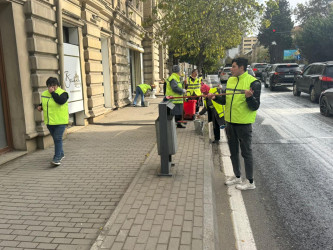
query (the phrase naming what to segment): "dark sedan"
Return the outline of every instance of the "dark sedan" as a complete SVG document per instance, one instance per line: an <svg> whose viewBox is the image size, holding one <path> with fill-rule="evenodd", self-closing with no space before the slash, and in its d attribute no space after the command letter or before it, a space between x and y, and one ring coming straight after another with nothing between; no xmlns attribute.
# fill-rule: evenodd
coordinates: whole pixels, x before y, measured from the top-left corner
<svg viewBox="0 0 333 250"><path fill-rule="evenodd" d="M300 75L301 71L297 63L280 63L278 64L273 64L269 72L267 72L266 82L265 83L265 87L269 86L271 91L272 91L277 87L283 87L281 86L289 87L293 86L295 80L295 76Z"/></svg>
<svg viewBox="0 0 333 250"><path fill-rule="evenodd" d="M330 88L321 93L319 100L320 106L320 113L325 116L328 116L333 115L333 88Z"/></svg>
<svg viewBox="0 0 333 250"><path fill-rule="evenodd" d="M295 83L293 87L293 94L296 96L300 96L301 92L310 94L310 100L313 102L318 102L321 92L325 90L333 87L333 62L323 62L319 63L315 63L311 64L306 68L302 74L297 76Z"/></svg>

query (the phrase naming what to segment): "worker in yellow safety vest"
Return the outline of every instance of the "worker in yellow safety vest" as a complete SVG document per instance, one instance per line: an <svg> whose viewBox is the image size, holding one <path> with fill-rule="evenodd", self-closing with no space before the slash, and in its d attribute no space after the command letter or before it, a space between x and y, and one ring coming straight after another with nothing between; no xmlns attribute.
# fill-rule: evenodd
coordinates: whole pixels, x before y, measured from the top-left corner
<svg viewBox="0 0 333 250"><path fill-rule="evenodd" d="M141 97L141 106L143 107L145 106L144 99L144 95L148 92L146 91L151 91L153 89L153 85L145 84L143 83L136 86L136 94L133 102L133 106L136 107L137 105L137 100L140 95Z"/></svg>
<svg viewBox="0 0 333 250"><path fill-rule="evenodd" d="M188 77L187 78L185 82L187 87L187 96L200 96L201 94L200 88L201 86L201 82L202 78L198 78L198 71L197 69L193 69L191 75ZM196 107L196 113L198 113L200 104L200 97L196 97L191 99L197 100Z"/></svg>
<svg viewBox="0 0 333 250"><path fill-rule="evenodd" d="M256 187L254 182L253 173L252 135L252 125L255 121L257 111L260 105L261 83L254 77L247 73L248 60L245 58L236 58L232 60L232 66L231 70L232 76L227 80L226 93L229 95L222 96L222 104L225 104L225 110L226 130L233 168L234 176L228 178L225 184L228 185L236 185L237 189L242 190L255 189ZM246 178L243 182L241 178L239 152L239 147L241 150L241 154L244 159Z"/></svg>
<svg viewBox="0 0 333 250"><path fill-rule="evenodd" d="M44 122L50 132L54 142L55 149L55 153L51 164L58 167L61 163L61 161L64 157L63 145L62 140L63 134L67 125L69 121L68 106L68 93L64 90L60 88L60 84L57 78L51 77L47 79L46 84L48 89L43 92L41 96L42 103L37 107L38 111L43 111L44 118Z"/></svg>
<svg viewBox="0 0 333 250"><path fill-rule="evenodd" d="M172 73L166 80L166 96L181 97L186 93L186 89L183 88L183 84L180 79L180 68L177 64L172 67ZM174 99L170 99L170 100L175 106L173 110L172 109L171 114L175 116L175 120L177 124L177 128L185 128L185 127L180 121L182 120L183 110L183 98L176 98Z"/></svg>
<svg viewBox="0 0 333 250"><path fill-rule="evenodd" d="M204 84L201 86L201 90L202 94L207 96L203 98L204 102L204 108L199 112L199 116L204 114L208 111L208 122L212 121L213 123L214 137L214 141L211 143L216 143L218 144L220 140L220 129L225 127L224 112L225 107L215 100L214 100L207 98L208 94L217 95L215 94L220 94L220 89L218 88L210 88L208 85Z"/></svg>

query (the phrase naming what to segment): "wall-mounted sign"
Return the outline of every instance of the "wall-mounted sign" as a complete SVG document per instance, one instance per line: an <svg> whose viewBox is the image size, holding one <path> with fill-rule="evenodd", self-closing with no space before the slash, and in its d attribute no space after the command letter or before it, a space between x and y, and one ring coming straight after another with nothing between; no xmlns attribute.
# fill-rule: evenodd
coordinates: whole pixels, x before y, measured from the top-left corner
<svg viewBox="0 0 333 250"><path fill-rule="evenodd" d="M79 55L79 47L75 45L64 43L64 81L66 88L66 90L69 95L68 105L69 109L69 114L75 113L84 110L83 101L82 87L81 74L80 60Z"/></svg>

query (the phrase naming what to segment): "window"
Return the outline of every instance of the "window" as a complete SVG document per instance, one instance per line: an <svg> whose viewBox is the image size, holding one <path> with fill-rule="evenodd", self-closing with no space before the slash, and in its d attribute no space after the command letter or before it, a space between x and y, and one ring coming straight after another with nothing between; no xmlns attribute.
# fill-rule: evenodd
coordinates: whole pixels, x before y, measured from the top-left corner
<svg viewBox="0 0 333 250"><path fill-rule="evenodd" d="M276 68L276 72L294 72L299 71L299 72L301 71L298 65L280 65Z"/></svg>
<svg viewBox="0 0 333 250"><path fill-rule="evenodd" d="M333 77L333 66L327 66L325 72L325 76Z"/></svg>
<svg viewBox="0 0 333 250"><path fill-rule="evenodd" d="M310 69L314 66L310 66L308 67L307 67L303 74L305 75L309 75Z"/></svg>

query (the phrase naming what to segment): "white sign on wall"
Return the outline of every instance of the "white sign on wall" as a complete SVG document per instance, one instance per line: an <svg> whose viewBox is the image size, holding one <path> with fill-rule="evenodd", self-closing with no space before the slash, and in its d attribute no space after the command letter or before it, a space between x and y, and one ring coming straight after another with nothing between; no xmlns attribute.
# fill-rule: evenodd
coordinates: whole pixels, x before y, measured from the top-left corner
<svg viewBox="0 0 333 250"><path fill-rule="evenodd" d="M83 101L82 86L81 73L79 53L79 46L71 44L64 43L64 82L66 87L66 91L69 95L68 106L69 110L69 114L75 113L84 110Z"/></svg>

